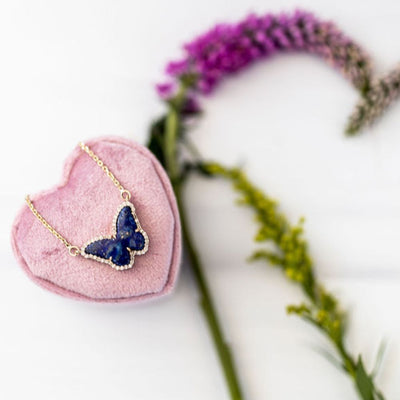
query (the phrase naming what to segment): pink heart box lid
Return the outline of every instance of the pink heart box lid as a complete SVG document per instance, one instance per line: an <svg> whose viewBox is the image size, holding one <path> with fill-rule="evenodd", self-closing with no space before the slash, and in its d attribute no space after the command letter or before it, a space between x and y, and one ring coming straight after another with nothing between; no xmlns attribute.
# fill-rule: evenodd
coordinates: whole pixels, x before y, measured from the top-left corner
<svg viewBox="0 0 400 400"><path fill-rule="evenodd" d="M133 268L125 271L116 271L108 265L79 256L72 257L64 245L47 230L25 205L16 217L12 230L12 244L14 252L22 268L34 282L51 291L67 297L82 300L100 302L125 302L142 300L161 296L171 292L177 277L181 256L181 232L179 215L173 190L167 174L152 153L142 146L129 140L113 137L89 140L87 144L111 170L124 187L132 193L132 200L142 227L147 232L150 242L147 254L136 256ZM49 223L71 243L80 247L89 240L98 236L111 234L112 221L119 205L123 202L119 191L96 163L77 146L66 161L63 174L62 182L54 188L31 197L37 209Z"/></svg>

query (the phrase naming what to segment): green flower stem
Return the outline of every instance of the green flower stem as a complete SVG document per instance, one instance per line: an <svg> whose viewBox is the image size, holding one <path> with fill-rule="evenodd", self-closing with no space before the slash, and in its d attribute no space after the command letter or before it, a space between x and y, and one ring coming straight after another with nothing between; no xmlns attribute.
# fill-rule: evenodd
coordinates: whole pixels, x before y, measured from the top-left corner
<svg viewBox="0 0 400 400"><path fill-rule="evenodd" d="M243 398L241 389L234 362L230 348L224 337L208 285L204 275L203 271L197 251L193 243L188 229L183 202L182 189L182 183L177 183L174 187L181 219L183 239L186 250L190 260L190 264L200 295L200 305L208 324L217 353L223 370L227 386L232 400L242 400Z"/></svg>
<svg viewBox="0 0 400 400"><path fill-rule="evenodd" d="M200 305L209 328L214 345L217 352L231 400L243 400L242 392L232 355L223 333L213 301L200 261L197 251L194 245L188 228L182 191L185 180L180 176L181 170L178 158L177 145L181 131L179 111L185 98L185 87L182 85L181 89L171 102L171 106L165 120L165 128L163 148L166 169L171 180L176 197L181 221L183 240L189 258L189 262L200 296Z"/></svg>
<svg viewBox="0 0 400 400"><path fill-rule="evenodd" d="M166 130L164 148L165 155L166 161L166 167L172 182L176 180L178 176L178 166L176 160L176 142L177 138L178 124L179 120L177 111L172 109L169 113L166 120Z"/></svg>
<svg viewBox="0 0 400 400"><path fill-rule="evenodd" d="M173 183L179 178L179 163L177 155L177 146L180 128L180 124L179 111L184 101L187 88L184 84L182 84L177 94L171 102L168 114L167 115L165 125L165 134L163 147L167 171L170 178Z"/></svg>

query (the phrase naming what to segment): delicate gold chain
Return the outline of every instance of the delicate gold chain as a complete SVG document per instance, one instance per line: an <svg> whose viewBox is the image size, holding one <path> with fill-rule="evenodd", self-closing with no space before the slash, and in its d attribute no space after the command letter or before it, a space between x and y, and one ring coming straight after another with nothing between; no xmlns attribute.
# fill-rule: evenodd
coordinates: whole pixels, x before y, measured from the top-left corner
<svg viewBox="0 0 400 400"><path fill-rule="evenodd" d="M73 245L50 225L47 221L39 212L35 207L30 198L28 194L25 199L30 209L34 215L43 225L46 228L58 239L66 246L69 251L70 255L75 256L79 255L81 253L81 249L77 246ZM79 145L81 149L89 155L105 173L112 181L116 187L120 190L121 196L124 201L129 201L131 197L130 192L126 189L122 185L115 176L99 157L85 144L82 141Z"/></svg>
<svg viewBox="0 0 400 400"><path fill-rule="evenodd" d="M115 176L100 158L85 144L85 143L81 142L79 144L80 148L88 154L97 164L105 173L112 181L116 187L120 190L122 198L127 201L130 200L131 195L129 191L125 189L119 181Z"/></svg>
<svg viewBox="0 0 400 400"><path fill-rule="evenodd" d="M25 199L29 207L32 212L43 225L58 239L66 246L72 256L76 256L76 255L80 254L80 250L78 246L75 246L68 242L69 241L65 238L50 225L46 220L38 211L33 204L28 194Z"/></svg>

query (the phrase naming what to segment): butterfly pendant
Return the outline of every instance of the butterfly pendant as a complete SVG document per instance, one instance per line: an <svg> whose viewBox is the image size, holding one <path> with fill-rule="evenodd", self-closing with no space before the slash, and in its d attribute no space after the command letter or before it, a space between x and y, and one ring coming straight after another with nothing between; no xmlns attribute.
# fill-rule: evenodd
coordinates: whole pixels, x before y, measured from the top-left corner
<svg viewBox="0 0 400 400"><path fill-rule="evenodd" d="M133 267L135 256L144 254L148 251L149 239L145 231L141 228L140 223L136 214L134 205L126 200L118 209L113 221L113 233L111 237L103 236L95 238L84 245L81 249L81 254L86 258L93 259L100 262L109 264L113 268L117 270L126 270Z"/></svg>

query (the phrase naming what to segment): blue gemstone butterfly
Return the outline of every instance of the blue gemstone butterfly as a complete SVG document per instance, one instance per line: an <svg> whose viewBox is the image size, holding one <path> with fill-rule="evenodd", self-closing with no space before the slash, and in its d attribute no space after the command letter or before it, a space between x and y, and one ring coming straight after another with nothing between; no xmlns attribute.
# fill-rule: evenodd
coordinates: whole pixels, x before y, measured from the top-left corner
<svg viewBox="0 0 400 400"><path fill-rule="evenodd" d="M148 250L149 240L147 234L141 227L134 208L133 204L129 202L124 202L119 208L115 216L113 223L113 228L114 234L110 237L102 237L96 238L89 242L81 248L81 253L84 257L94 259L97 261L109 264L112 267L117 270L125 270L133 267L135 255L145 254Z"/></svg>

